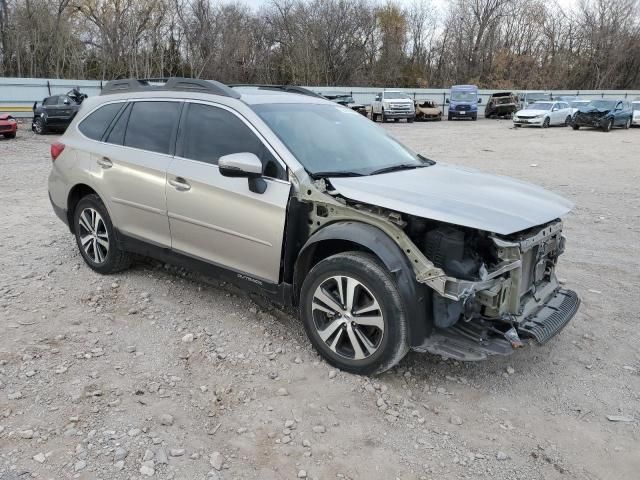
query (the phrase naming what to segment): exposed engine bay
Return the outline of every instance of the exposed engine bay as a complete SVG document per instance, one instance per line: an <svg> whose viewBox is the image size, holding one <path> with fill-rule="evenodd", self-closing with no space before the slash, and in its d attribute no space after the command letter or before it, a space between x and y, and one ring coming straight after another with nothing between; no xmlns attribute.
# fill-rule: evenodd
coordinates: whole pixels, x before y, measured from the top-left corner
<svg viewBox="0 0 640 480"><path fill-rule="evenodd" d="M488 351L487 354L505 354L522 345L520 335L534 338L542 343L553 336L568 322L580 303L574 292L561 289L555 274L558 257L563 253L565 245L561 222L558 218L546 224L508 235L501 235L403 214L372 206L351 202L330 189L326 192L334 195L335 204L313 201L310 223L313 232L328 223L344 220L361 220L379 227L397 243L411 262L418 282L426 284L433 289L432 316L435 327L445 333L455 331L480 343L497 336L511 346L503 352ZM572 310L550 326L546 320L554 310ZM327 189L326 183L322 180L315 183L322 189ZM462 358L454 352L448 356ZM434 352L444 354L439 347ZM537 318L544 312L544 319Z"/></svg>

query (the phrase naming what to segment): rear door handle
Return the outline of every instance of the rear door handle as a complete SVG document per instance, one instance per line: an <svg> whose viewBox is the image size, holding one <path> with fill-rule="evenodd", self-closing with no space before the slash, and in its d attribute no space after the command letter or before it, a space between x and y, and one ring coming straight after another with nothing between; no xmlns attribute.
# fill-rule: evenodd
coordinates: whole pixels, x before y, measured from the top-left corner
<svg viewBox="0 0 640 480"><path fill-rule="evenodd" d="M99 159L98 158L97 162L103 169L107 169L112 167L113 166L113 162L108 158L107 157L103 157Z"/></svg>
<svg viewBox="0 0 640 480"><path fill-rule="evenodd" d="M170 179L168 182L171 186L180 191L186 191L190 190L191 186L190 185L184 178L180 177L176 177L175 179Z"/></svg>

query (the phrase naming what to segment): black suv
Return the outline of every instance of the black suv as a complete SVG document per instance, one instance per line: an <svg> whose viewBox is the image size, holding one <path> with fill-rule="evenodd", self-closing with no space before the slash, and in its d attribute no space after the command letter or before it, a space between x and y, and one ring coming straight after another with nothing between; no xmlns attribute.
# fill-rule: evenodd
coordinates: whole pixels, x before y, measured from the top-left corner
<svg viewBox="0 0 640 480"><path fill-rule="evenodd" d="M58 130L64 132L77 113L82 103L88 96L75 89L74 89L62 95L55 95L45 98L41 103L35 102L33 106L33 113L32 130L39 134L45 134L49 130Z"/></svg>

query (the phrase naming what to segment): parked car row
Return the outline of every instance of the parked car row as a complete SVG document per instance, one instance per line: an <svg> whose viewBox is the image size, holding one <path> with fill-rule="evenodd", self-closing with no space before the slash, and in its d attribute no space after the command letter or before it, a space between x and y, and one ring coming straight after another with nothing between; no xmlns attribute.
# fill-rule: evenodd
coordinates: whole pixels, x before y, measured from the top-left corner
<svg viewBox="0 0 640 480"><path fill-rule="evenodd" d="M632 102L623 99L611 100L598 99L585 102L584 100L563 101L539 101L529 105L515 114L513 120L515 127L528 126L538 126L545 128L555 125L571 126L575 130L585 127L592 127L601 129L606 132L615 127L628 129L633 123L635 115L636 121L640 122L640 102L633 102L637 105L635 114Z"/></svg>

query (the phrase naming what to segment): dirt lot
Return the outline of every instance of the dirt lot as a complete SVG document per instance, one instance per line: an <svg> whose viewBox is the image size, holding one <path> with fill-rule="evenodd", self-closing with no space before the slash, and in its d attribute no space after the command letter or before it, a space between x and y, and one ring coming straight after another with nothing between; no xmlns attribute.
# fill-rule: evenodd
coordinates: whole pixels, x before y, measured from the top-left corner
<svg viewBox="0 0 640 480"><path fill-rule="evenodd" d="M214 479L589 479L637 480L640 469L640 337L638 326L640 267L640 129L606 133L562 128L512 129L509 121L388 124L392 133L426 156L535 182L572 199L577 207L566 219L567 248L558 275L583 298L582 308L571 324L545 347L530 346L510 357L466 364L411 353L397 368L377 378L363 378L334 371L312 351L296 318L231 287L176 268L145 262L122 274L102 277L85 267L70 234L52 212L47 196L46 181L50 166L48 146L57 136L35 137L23 127L16 141L0 141L0 479L133 479L137 478ZM628 421L608 421L609 414Z"/></svg>

